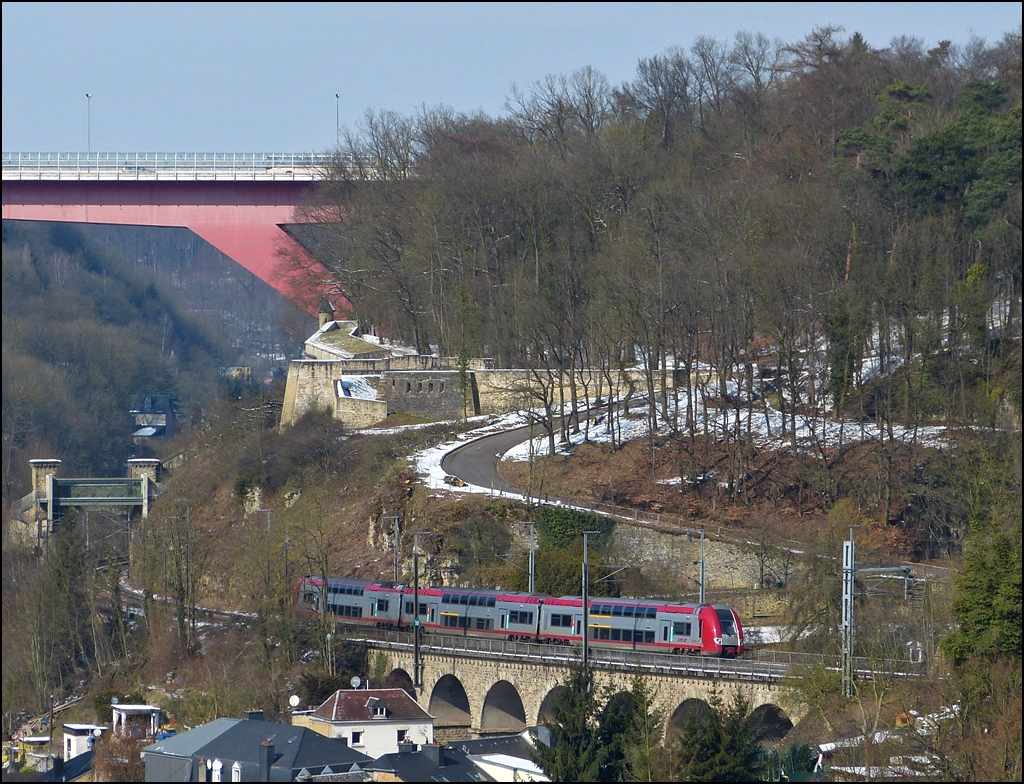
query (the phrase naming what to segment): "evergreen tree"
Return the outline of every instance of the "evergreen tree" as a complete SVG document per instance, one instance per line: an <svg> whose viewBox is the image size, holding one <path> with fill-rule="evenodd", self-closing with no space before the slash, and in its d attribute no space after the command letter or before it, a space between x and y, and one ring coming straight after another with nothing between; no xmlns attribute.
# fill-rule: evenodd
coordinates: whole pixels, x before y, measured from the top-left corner
<svg viewBox="0 0 1024 784"><path fill-rule="evenodd" d="M595 721L598 711L594 672L589 666L574 665L570 670L563 685L564 689L560 700L556 703L551 720L545 723L550 730L551 745L539 744L534 750L534 759L551 781L582 782L598 780L601 757L599 746L599 734L595 730Z"/></svg>
<svg viewBox="0 0 1024 784"><path fill-rule="evenodd" d="M761 750L757 742L758 722L751 716L749 700L738 691L727 705L717 688L713 687L707 714L700 717L692 714L686 721L680 736L678 754L684 781L748 781L757 779L761 765Z"/></svg>

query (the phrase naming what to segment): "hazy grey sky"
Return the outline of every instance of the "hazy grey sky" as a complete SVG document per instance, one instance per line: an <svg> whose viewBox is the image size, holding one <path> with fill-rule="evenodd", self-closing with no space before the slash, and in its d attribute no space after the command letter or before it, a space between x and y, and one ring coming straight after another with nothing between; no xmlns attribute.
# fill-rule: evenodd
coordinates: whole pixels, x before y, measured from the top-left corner
<svg viewBox="0 0 1024 784"><path fill-rule="evenodd" d="M89 130L87 93L91 93L91 150L135 152L297 152L326 150L335 143L337 110L342 125L353 125L369 106L411 113L424 104L499 115L512 82L525 86L552 73L565 73L590 64L617 85L633 78L637 60L676 46L688 47L699 34L727 40L743 29L794 42L822 24L842 25L848 35L859 30L871 46L883 47L896 35L919 36L929 48L944 38L964 44L972 33L994 42L1021 24L1021 3L505 3L174 4L4 3L2 7L2 147L4 151L85 151Z"/></svg>

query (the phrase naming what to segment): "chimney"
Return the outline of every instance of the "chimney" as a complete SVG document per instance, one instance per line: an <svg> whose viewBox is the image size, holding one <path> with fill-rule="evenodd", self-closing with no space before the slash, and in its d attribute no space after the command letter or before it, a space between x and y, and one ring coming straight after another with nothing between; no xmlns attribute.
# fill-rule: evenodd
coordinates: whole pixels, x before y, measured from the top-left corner
<svg viewBox="0 0 1024 784"><path fill-rule="evenodd" d="M442 767L443 753L443 747L439 744L423 744L419 747L421 752L430 763L436 767Z"/></svg>
<svg viewBox="0 0 1024 784"><path fill-rule="evenodd" d="M397 748L399 754L409 754L415 752L416 748L416 744L403 742L398 744Z"/></svg>
<svg viewBox="0 0 1024 784"><path fill-rule="evenodd" d="M207 762L204 757L200 757L198 764L198 781L204 783L207 781Z"/></svg>
<svg viewBox="0 0 1024 784"><path fill-rule="evenodd" d="M64 773L65 763L63 757L59 756L51 756L52 764L51 771L55 780L58 781L64 781Z"/></svg>
<svg viewBox="0 0 1024 784"><path fill-rule="evenodd" d="M275 754L274 746L268 738L260 744L258 751L259 775L258 781L263 782L270 782L270 768L273 763Z"/></svg>
<svg viewBox="0 0 1024 784"><path fill-rule="evenodd" d="M245 712L245 720L254 721L264 721L264 714L262 710L250 710Z"/></svg>

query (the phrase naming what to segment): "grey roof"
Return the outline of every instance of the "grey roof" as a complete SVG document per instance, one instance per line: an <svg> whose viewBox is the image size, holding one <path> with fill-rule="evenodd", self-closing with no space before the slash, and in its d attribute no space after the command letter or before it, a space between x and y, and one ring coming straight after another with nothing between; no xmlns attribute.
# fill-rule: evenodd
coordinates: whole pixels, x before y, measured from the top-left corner
<svg viewBox="0 0 1024 784"><path fill-rule="evenodd" d="M182 757L191 757L242 720L231 718L219 718L214 721L149 745L142 750L144 754L151 753Z"/></svg>
<svg viewBox="0 0 1024 784"><path fill-rule="evenodd" d="M278 722L269 722L257 720L237 721L223 733L219 734L200 749L204 756L238 761L244 765L258 766L258 749L263 740L270 740L275 752L274 767L295 770L306 768L314 776L325 766L330 766L334 772L344 772L357 764L361 766L371 761L370 757L349 747L346 740L326 737L306 728Z"/></svg>
<svg viewBox="0 0 1024 784"><path fill-rule="evenodd" d="M489 782L494 780L474 764L466 754L449 746L444 746L439 751L441 766L436 765L430 757L421 750L410 752L401 752L383 755L374 762L360 766L364 772L388 773L393 775L401 782L428 782L432 781L445 782Z"/></svg>
<svg viewBox="0 0 1024 784"><path fill-rule="evenodd" d="M534 748L523 732L514 735L487 737L454 741L451 746L466 754L477 756L495 754L502 754L532 761Z"/></svg>

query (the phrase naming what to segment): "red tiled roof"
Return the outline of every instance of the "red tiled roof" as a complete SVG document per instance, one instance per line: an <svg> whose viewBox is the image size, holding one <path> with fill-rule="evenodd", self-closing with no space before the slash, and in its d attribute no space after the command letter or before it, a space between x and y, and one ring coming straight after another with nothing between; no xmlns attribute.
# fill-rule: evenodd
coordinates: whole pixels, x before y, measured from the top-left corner
<svg viewBox="0 0 1024 784"><path fill-rule="evenodd" d="M432 721L433 717L424 710L402 689L341 690L337 691L314 711L314 715L331 722L370 721L374 720L373 705L382 705L386 710L385 716L376 720L423 721Z"/></svg>

